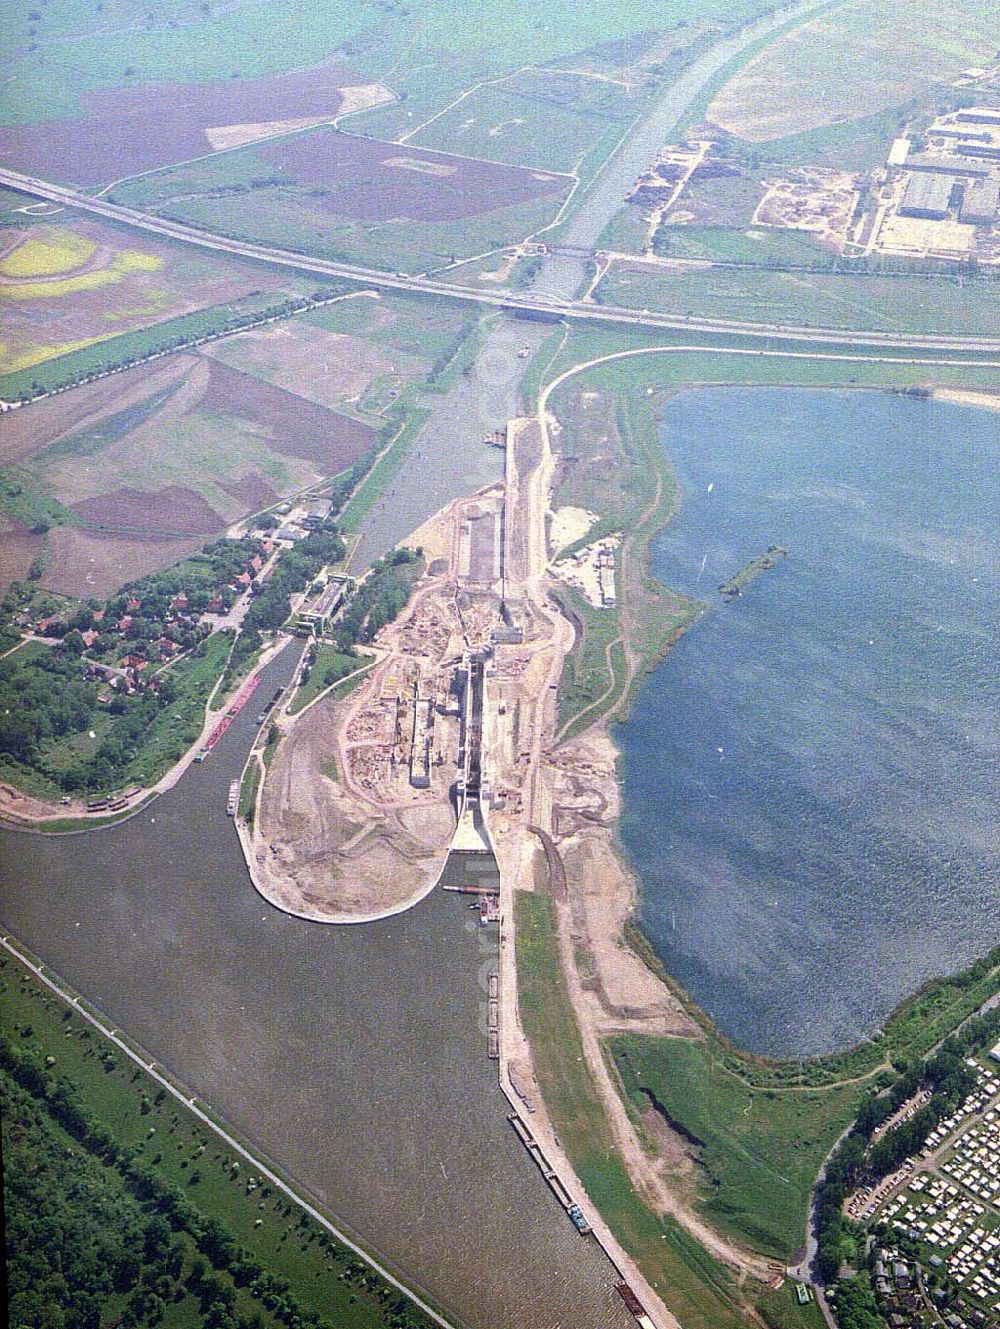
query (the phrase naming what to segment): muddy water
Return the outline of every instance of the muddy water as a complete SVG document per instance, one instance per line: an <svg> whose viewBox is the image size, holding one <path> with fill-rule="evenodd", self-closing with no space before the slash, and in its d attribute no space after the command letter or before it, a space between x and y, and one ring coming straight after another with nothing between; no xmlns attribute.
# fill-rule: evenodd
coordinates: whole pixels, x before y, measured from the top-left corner
<svg viewBox="0 0 1000 1329"><path fill-rule="evenodd" d="M630 1322L613 1287L613 1271L597 1247L576 1233L507 1124L494 1067L486 1058L486 996L496 951L459 896L437 893L403 917L363 928L331 928L299 921L270 908L253 892L225 806L229 781L237 774L254 725L250 711L239 718L211 758L137 818L108 831L75 837L0 836L0 915L1 923L334 1212L341 1224L470 1326L539 1329L572 1323L584 1329L614 1329ZM271 670L288 673L290 655Z"/></svg>

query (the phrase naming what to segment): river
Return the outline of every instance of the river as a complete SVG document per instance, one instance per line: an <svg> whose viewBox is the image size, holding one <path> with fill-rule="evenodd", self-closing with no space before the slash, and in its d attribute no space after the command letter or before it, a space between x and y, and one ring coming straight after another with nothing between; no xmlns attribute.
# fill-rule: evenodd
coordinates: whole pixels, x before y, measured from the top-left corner
<svg viewBox="0 0 1000 1329"><path fill-rule="evenodd" d="M665 410L662 439L684 490L680 514L653 543L652 568L665 583L708 599L712 607L644 684L629 721L617 731L623 750L624 846L641 880L641 922L668 968L739 1044L770 1053L801 1056L844 1047L873 1032L895 1004L932 976L954 971L1000 941L997 803L1000 552L1000 416L986 411L883 394L720 388L682 395ZM790 554L727 605L714 588L775 542Z"/></svg>

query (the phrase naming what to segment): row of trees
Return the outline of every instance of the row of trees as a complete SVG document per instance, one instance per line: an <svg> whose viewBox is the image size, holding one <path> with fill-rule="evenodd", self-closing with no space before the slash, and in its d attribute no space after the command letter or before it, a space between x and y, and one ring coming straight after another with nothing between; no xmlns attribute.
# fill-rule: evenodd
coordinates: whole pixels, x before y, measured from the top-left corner
<svg viewBox="0 0 1000 1329"><path fill-rule="evenodd" d="M361 584L332 630L338 649L348 651L358 642L369 643L382 627L396 618L408 601L411 589L422 568L422 551L404 548L395 550L373 564L370 574Z"/></svg>
<svg viewBox="0 0 1000 1329"><path fill-rule="evenodd" d="M288 1279L271 1271L217 1219L203 1213L191 1198L140 1157L138 1149L121 1145L85 1105L73 1082L53 1072L34 1046L17 1044L0 1031L0 1075L7 1077L22 1109L43 1128L46 1113L113 1175L83 1184L76 1193L76 1204L63 1202L55 1170L65 1166L60 1156L52 1171L39 1165L39 1152L26 1153L17 1172L40 1175L38 1190L55 1194L62 1221L57 1228L35 1221L31 1207L12 1216L26 1258L19 1269L17 1292L43 1312L37 1319L20 1316L15 1322L51 1329L96 1329L109 1296L132 1290L124 1320L125 1325L156 1324L172 1291L196 1292L207 1329L261 1329L261 1318L236 1319L236 1289L243 1288L288 1329L333 1329L329 1322L300 1303ZM427 1329L423 1313L326 1232L318 1238L342 1281L361 1287L380 1302L385 1329ZM65 1302L67 1295L66 1269L75 1251L81 1251L79 1293L87 1298L79 1316L58 1318L51 1306L53 1288ZM198 1252L181 1289L176 1286L188 1241ZM64 1280L50 1286L46 1271L61 1268ZM12 1113L5 1107L5 1158ZM8 1240L12 1232L11 1195L8 1182ZM95 1276L92 1254L104 1262L104 1269ZM312 1222L303 1213L300 1226Z"/></svg>

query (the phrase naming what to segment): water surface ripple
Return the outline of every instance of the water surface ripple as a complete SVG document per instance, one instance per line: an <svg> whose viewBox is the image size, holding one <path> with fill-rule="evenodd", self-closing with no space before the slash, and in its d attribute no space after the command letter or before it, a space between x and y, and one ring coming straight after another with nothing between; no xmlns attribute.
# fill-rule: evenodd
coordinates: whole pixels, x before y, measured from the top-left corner
<svg viewBox="0 0 1000 1329"><path fill-rule="evenodd" d="M713 606L644 685L630 720L620 728L625 796L622 839L642 882L641 923L667 965L730 1036L752 1049L797 1056L843 1047L872 1032L896 1003L929 977L956 969L1000 941L1000 875L997 864L997 598L1000 585L997 460L1000 453L1000 415L950 404L882 394L715 388L677 397L666 410L662 437L683 488L682 512L653 543L653 570L665 583L702 596ZM725 605L715 588L774 542L789 547L790 556Z"/></svg>

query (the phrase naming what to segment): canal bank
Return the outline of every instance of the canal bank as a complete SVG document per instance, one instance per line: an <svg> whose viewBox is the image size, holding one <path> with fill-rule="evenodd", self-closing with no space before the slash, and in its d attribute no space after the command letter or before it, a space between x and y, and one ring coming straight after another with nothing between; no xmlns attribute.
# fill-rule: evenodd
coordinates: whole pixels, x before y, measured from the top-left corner
<svg viewBox="0 0 1000 1329"><path fill-rule="evenodd" d="M584 1329L626 1329L630 1319L614 1289L615 1272L596 1245L578 1234L510 1129L494 1066L487 1058L488 974L495 965L495 946L457 897L437 892L407 914L360 929L320 928L270 909L252 889L226 805L229 782L238 776L255 728L255 717L245 710L209 757L143 815L94 837L46 837L8 832L0 834L0 916L3 926L234 1128L236 1133L279 1163L344 1230L471 1329L553 1329L570 1321ZM286 654L263 677L264 690L286 681L293 662Z"/></svg>

